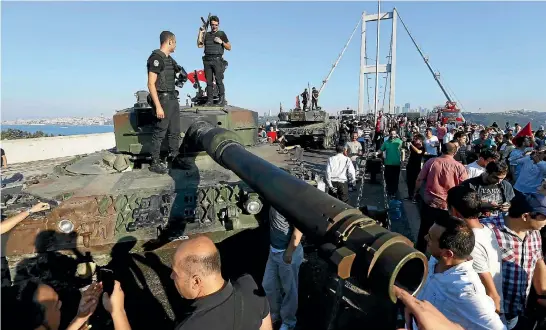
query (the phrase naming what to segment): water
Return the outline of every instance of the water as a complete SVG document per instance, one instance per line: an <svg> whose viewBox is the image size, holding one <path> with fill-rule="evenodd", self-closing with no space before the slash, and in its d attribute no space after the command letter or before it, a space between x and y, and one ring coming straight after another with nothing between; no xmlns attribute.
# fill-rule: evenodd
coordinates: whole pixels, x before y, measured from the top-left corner
<svg viewBox="0 0 546 330"><path fill-rule="evenodd" d="M59 135L63 135L67 136L72 135L80 135L85 134L104 133L113 132L114 130L113 125L92 125L80 126L72 125L68 126L52 125L2 125L1 128L2 131L9 129L16 129L32 133L39 131L41 131L47 134Z"/></svg>

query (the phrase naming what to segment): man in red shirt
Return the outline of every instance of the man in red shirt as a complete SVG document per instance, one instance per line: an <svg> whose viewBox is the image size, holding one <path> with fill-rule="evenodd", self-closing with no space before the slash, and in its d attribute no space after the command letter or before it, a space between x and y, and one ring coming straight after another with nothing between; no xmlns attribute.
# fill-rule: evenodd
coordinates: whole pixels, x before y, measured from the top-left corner
<svg viewBox="0 0 546 330"><path fill-rule="evenodd" d="M270 131L266 133L268 138L268 142L271 143L275 142L277 139L277 132L275 131L273 126L271 126L270 129Z"/></svg>
<svg viewBox="0 0 546 330"><path fill-rule="evenodd" d="M420 172L416 182L415 193L416 197L419 193L423 200L422 206L420 212L421 223L417 239L416 249L425 253L427 245L425 237L436 218L449 216L447 209L447 192L453 187L458 185L467 179L467 173L465 167L453 158L457 151L457 144L452 142L446 143L446 152L442 156L429 159L425 164Z"/></svg>

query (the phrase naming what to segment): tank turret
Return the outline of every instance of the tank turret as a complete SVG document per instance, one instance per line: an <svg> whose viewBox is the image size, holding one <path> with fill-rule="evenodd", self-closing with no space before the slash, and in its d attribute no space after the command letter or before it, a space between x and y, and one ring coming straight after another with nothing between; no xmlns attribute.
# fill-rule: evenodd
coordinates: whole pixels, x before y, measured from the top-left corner
<svg viewBox="0 0 546 330"><path fill-rule="evenodd" d="M5 247L5 255L12 256L30 253L40 250L54 251L77 247L83 251L103 251L120 240L128 237L140 243L135 247L152 240L169 241L199 233L208 233L216 236L215 240L220 241L246 229L259 227L259 215L263 201L253 191L231 172L218 165L204 152L199 152L193 144L184 137L186 131L196 122L205 122L215 127L220 127L232 133L243 146L252 148L266 158L282 157L269 145L257 145L258 112L230 105L207 106L195 104L180 107L181 141L179 167L170 169L169 173L164 175L153 173L146 168L146 159L151 149L151 135L156 118L148 100L148 91L138 91L134 94L136 99L134 106L116 112L113 118L114 124L115 148L81 156L59 163L51 174L47 174L22 188L3 191L3 197L9 198L9 206L3 210L5 217L23 210L37 200L50 201L56 206L47 212L29 217L28 223L13 229ZM167 152L167 146L163 144L162 149Z"/></svg>
<svg viewBox="0 0 546 330"><path fill-rule="evenodd" d="M280 132L284 135L288 144L296 144L327 149L333 146L337 137L338 126L336 121L330 120L327 112L320 110L313 110L305 111L297 108L287 112L280 112L278 116L279 120L283 122L279 127Z"/></svg>
<svg viewBox="0 0 546 330"><path fill-rule="evenodd" d="M149 101L149 93L145 91L139 91L135 93L137 100L133 107L117 111L113 118L117 152L131 155L137 158L146 158L150 153L152 132L156 118ZM258 141L258 112L230 105L218 106L204 106L206 96L199 95L199 89L196 95L192 100L197 102L188 106L184 105L180 107L180 119L181 131L185 132L196 120L204 120L214 125L234 131L240 135L245 146L255 145ZM165 140L161 150L165 152L169 149Z"/></svg>

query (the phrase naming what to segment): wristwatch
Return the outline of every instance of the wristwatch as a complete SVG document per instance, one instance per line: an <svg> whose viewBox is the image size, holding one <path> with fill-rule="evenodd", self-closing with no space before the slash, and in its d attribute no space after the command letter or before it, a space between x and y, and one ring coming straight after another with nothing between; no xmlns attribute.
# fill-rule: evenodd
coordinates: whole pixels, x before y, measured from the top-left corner
<svg viewBox="0 0 546 330"><path fill-rule="evenodd" d="M27 208L27 210L26 210L29 214L29 216L33 214L35 212L32 212L31 208Z"/></svg>

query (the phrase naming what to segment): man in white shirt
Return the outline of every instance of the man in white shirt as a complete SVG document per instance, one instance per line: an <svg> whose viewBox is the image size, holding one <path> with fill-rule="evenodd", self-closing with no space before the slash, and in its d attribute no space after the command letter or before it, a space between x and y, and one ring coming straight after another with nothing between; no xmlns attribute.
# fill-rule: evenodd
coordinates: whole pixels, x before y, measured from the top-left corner
<svg viewBox="0 0 546 330"><path fill-rule="evenodd" d="M480 152L479 157L476 161L465 166L468 175L468 179L481 175L485 170L485 168L489 162L494 161L499 158L497 153L489 149L485 149Z"/></svg>
<svg viewBox="0 0 546 330"><path fill-rule="evenodd" d="M346 148L342 145L338 145L336 148L336 155L329 158L327 163L326 172L326 183L329 188L329 194L346 203L349 203L348 186L348 179L354 183L356 183L356 171L350 158L345 155ZM349 175L347 176L347 171Z"/></svg>
<svg viewBox="0 0 546 330"><path fill-rule="evenodd" d="M450 215L463 219L472 230L475 236L475 245L471 254L473 261L473 268L478 274L488 296L492 298L495 304L495 309L498 314L502 315L504 310L502 302L503 298L502 283L503 279L502 274L502 255L495 235L491 229L480 223L478 218L480 214L480 200L476 191L469 187L464 185L460 185L449 189L447 199Z"/></svg>
<svg viewBox="0 0 546 330"><path fill-rule="evenodd" d="M493 301L486 293L485 288L481 282L479 277L472 267L472 262L469 258L474 248L475 239L473 231L463 220L453 217L441 217L435 219L435 223L430 229L426 237L428 250L431 254L426 282L416 297L421 300L427 300L433 305L451 321L460 325L465 329L506 329L499 316L495 311L495 305ZM416 323L413 328L417 328Z"/></svg>
<svg viewBox="0 0 546 330"><path fill-rule="evenodd" d="M440 143L437 137L438 136L433 135L432 130L429 126L426 130L424 145L425 145L425 150L423 162L426 163L429 159L437 156L438 154L438 149L437 149L440 145Z"/></svg>
<svg viewBox="0 0 546 330"><path fill-rule="evenodd" d="M362 156L362 145L358 140L358 133L354 131L351 135L351 141L347 142L346 141L345 148L347 151L347 156L350 157L351 161L353 162L353 166L355 169L355 171L358 171L358 167L357 160L358 157Z"/></svg>

